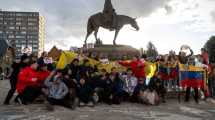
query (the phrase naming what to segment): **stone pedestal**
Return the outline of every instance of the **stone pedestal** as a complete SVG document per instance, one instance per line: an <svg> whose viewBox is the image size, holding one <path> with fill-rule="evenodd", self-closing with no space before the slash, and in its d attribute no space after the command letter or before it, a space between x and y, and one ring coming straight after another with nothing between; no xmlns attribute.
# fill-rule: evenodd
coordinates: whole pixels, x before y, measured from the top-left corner
<svg viewBox="0 0 215 120"><path fill-rule="evenodd" d="M108 45L95 45L94 48L90 48L85 52L90 53L91 53L95 55L99 55L101 57L107 57L111 60L116 60L127 59L131 59L133 56L140 55L140 51L130 46L126 45L112 45L106 44Z"/></svg>

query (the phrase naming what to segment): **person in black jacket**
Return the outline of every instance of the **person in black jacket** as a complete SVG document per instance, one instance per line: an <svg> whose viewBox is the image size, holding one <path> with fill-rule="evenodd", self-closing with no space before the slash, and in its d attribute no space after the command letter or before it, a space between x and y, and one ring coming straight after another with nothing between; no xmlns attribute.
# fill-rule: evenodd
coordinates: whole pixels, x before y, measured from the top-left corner
<svg viewBox="0 0 215 120"><path fill-rule="evenodd" d="M79 83L77 86L77 95L79 99L79 103L80 101L79 105L82 106L83 106L87 105L92 107L93 106L94 106L93 96L94 92L93 88L87 83L86 78L85 76L81 76Z"/></svg>
<svg viewBox="0 0 215 120"><path fill-rule="evenodd" d="M21 56L21 58L20 62L17 62L17 61L12 64L11 68L13 69L11 74L9 78L10 80L11 89L9 90L5 100L4 103L4 105L9 105L10 103L11 97L12 99L14 92L15 94L17 81L18 79L18 75L21 69L22 69L28 66L30 64L28 64L30 60L28 56L25 54ZM18 102L18 100L16 97L15 102Z"/></svg>
<svg viewBox="0 0 215 120"><path fill-rule="evenodd" d="M66 66L66 68L68 71L69 76L71 79L75 79L76 81L80 78L78 78L79 69L80 71L79 60L78 59L74 59L71 63Z"/></svg>
<svg viewBox="0 0 215 120"><path fill-rule="evenodd" d="M191 56L193 56L193 52L191 48L188 46L184 46L180 48L182 49L181 50L179 54L179 62L182 64L184 64L188 66L189 65L193 63L192 61L191 63ZM191 87L187 87L186 89L185 102L189 102L190 95ZM198 99L199 97L198 92L198 88L194 88L195 95L194 96L195 102L198 103ZM190 50L190 54L188 55L187 56L185 52L183 52L183 49L189 49Z"/></svg>

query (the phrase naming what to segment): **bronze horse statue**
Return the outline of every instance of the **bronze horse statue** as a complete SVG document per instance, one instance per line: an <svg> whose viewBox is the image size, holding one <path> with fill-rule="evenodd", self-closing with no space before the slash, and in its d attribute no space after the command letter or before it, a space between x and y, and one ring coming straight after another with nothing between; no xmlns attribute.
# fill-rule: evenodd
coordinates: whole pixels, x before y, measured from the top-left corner
<svg viewBox="0 0 215 120"><path fill-rule="evenodd" d="M85 40L85 46L87 43L87 39L92 33L93 31L94 33L94 34L96 41L98 40L97 35L99 28L100 27L102 27L110 30L111 31L115 30L115 34L113 42L114 45L116 45L116 39L120 30L121 30L123 26L129 24L138 31L139 29L139 27L136 21L137 20L128 16L122 15L118 15L114 16L116 17L115 21L116 19L116 25L113 26L113 25L105 23L103 14L102 13L98 13L93 15L89 18L87 25L87 34Z"/></svg>

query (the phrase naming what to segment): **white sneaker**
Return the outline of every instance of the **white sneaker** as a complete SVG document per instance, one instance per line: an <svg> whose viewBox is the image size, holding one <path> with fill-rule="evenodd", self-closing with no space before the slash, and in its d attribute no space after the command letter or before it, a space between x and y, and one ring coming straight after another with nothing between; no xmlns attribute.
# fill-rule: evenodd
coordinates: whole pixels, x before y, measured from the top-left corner
<svg viewBox="0 0 215 120"><path fill-rule="evenodd" d="M87 105L87 106L91 107L95 107L94 106L93 102L89 102Z"/></svg>
<svg viewBox="0 0 215 120"><path fill-rule="evenodd" d="M79 104L80 107L87 105L85 103L81 102Z"/></svg>

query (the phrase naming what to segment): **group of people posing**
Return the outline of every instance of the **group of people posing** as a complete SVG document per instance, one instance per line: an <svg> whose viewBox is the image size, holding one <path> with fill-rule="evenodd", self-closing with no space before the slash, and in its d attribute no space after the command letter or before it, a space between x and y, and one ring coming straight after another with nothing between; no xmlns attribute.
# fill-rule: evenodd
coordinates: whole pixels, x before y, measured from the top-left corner
<svg viewBox="0 0 215 120"><path fill-rule="evenodd" d="M81 62L76 58L63 69L57 69L51 64L47 64L43 61L47 55L45 51L40 58L30 57L26 55L23 55L20 60L13 63L10 78L11 89L10 89L4 102L5 106L9 104L16 90L18 94L14 100L15 103L27 105L35 102L36 101L41 101L47 104L47 107L51 110L53 110L53 105L59 105L73 109L78 106L94 106L99 102L110 104L119 104L124 101L129 102L150 104L151 105L157 105L162 102L166 102L165 96L167 91L166 89L168 85L166 81L171 81L172 84L179 85L177 69L169 72L172 77L166 78L160 73L159 68L162 64L177 64L177 62L184 64L190 64L191 57L193 53L189 47L191 55L187 55L182 50L178 56L174 55L174 53L170 53L166 59L164 56L157 57L156 60L150 62L156 62L158 68L152 76L148 77L151 72L150 67L145 67L145 62L148 60L144 57L141 59L138 55L128 62L120 61L118 63L126 67L128 70L119 72L114 66L111 70L111 72L107 72L106 69L99 69L95 66L91 66L89 59L86 58ZM207 59L203 56L199 55L199 63L197 64L207 68ZM191 87L186 89L186 94L185 101L189 101ZM194 88L195 94L195 99L198 104L199 97L198 88ZM209 77L214 80L214 72L211 72L213 77Z"/></svg>

